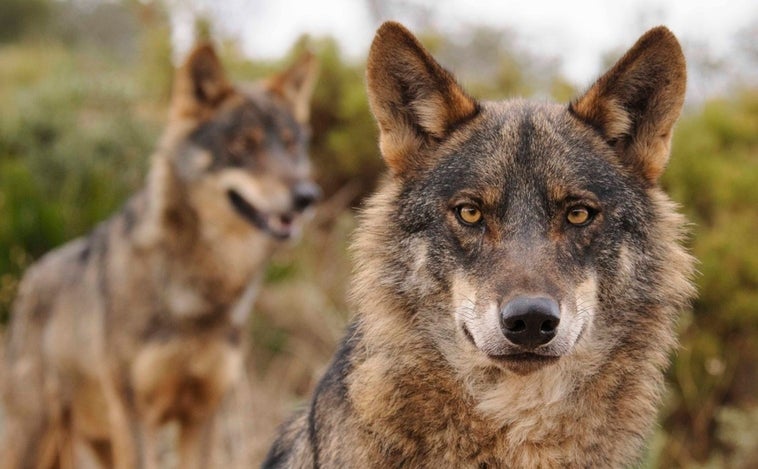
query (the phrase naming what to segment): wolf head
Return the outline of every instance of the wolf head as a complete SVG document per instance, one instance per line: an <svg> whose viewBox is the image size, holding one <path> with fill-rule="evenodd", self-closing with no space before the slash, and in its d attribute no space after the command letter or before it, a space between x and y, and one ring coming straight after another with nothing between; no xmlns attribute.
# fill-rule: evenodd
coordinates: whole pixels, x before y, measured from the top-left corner
<svg viewBox="0 0 758 469"><path fill-rule="evenodd" d="M192 51L175 76L169 123L155 161L151 182L157 199L164 205L162 216L179 225L182 230L198 227L218 233L217 238L235 236L264 235L266 239L281 240L292 238L298 233L303 213L313 205L320 195L319 187L311 180L309 159L307 155L309 103L317 72L316 59L310 54L305 54L287 70L251 87L236 86L229 82L219 60L210 44L201 44Z"/></svg>
<svg viewBox="0 0 758 469"><path fill-rule="evenodd" d="M660 367L673 344L672 318L691 293L692 261L680 246L681 221L657 183L668 159L672 128L682 109L686 77L685 62L677 39L662 26L648 32L582 96L568 105L524 101L476 102L403 26L389 21L378 30L368 57L367 82L370 105L380 129L380 148L391 173L366 210L355 247L359 263L354 295L364 311L381 304L392 305L376 314L391 315L400 310L433 334L450 361L474 361L523 375L594 348L607 352L617 345L658 340Z"/></svg>

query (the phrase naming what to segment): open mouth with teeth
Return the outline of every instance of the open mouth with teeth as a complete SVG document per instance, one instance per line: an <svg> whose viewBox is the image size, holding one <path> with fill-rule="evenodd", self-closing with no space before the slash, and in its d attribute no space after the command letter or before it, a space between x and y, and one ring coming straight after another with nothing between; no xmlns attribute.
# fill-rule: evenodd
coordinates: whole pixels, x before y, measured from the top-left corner
<svg viewBox="0 0 758 469"><path fill-rule="evenodd" d="M265 232L275 239L284 240L291 238L296 230L296 221L297 215L295 212L277 213L264 213L256 208L237 192L233 190L228 190L227 195L231 204L237 212L241 216L257 228Z"/></svg>

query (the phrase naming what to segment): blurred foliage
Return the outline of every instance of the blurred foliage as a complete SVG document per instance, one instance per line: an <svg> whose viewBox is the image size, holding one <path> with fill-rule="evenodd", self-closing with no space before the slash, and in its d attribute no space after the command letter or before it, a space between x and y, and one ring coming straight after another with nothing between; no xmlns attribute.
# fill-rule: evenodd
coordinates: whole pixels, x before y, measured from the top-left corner
<svg viewBox="0 0 758 469"><path fill-rule="evenodd" d="M0 4L0 43L12 41L33 33L40 33L44 28L50 16L51 8L51 3L47 0L3 0Z"/></svg>
<svg viewBox="0 0 758 469"><path fill-rule="evenodd" d="M167 16L160 3L140 1L104 2L85 1L3 0L0 4L0 90L3 112L0 116L0 324L7 320L17 283L24 269L48 250L82 234L118 208L130 193L142 185L151 153L164 123L172 79L171 48ZM648 462L648 467L758 467L758 242L758 89L746 89L689 110L677 128L670 166L663 183L693 223L691 249L701 263L697 279L700 295L681 324L682 346L671 371L668 399ZM281 61L252 63L244 59L233 41L219 42L222 57L234 80L255 80L281 69L306 47L318 53L322 71L312 104L312 160L327 198L312 235L295 249L278 256L268 271L267 284L250 328L255 344L253 363L261 376L275 376L295 396L310 391L348 314L344 296L350 265L344 246L355 221L349 209L371 191L384 167L378 152L376 126L371 118L364 90L364 64L348 61L331 38L302 38ZM489 98L517 95L549 96L565 102L577 90L558 73L558 63L520 48L513 32L474 28L467 37L446 37L429 31L422 39L475 96ZM213 25L199 20L200 30L212 35Z"/></svg>
<svg viewBox="0 0 758 469"><path fill-rule="evenodd" d="M4 104L0 122L0 270L0 320L6 320L18 276L31 260L69 239L81 235L120 206L129 194L142 184L148 156L157 139L164 111L146 98L139 77L141 68L153 65L152 61L140 61L139 48L152 49L158 41L150 31L136 37L131 30L114 28L106 42L89 39L94 29L63 27L74 15L84 23L100 23L100 7L76 3L69 5L57 2L47 4L46 9L57 22L46 33L0 47L0 98ZM107 4L109 20L114 23L137 24L136 11L127 5ZM170 47L163 47L164 56L157 59L168 72ZM73 53L70 44L77 44L79 53Z"/></svg>
<svg viewBox="0 0 758 469"><path fill-rule="evenodd" d="M509 96L537 96L550 97L559 101L568 101L577 91L559 72L560 62L555 58L546 58L522 47L515 32L507 29L497 29L487 26L480 26L470 30L462 37L441 36L434 32L421 35L423 41L438 60L453 72L460 81L465 84L468 92L480 99L502 99Z"/></svg>
<svg viewBox="0 0 758 469"><path fill-rule="evenodd" d="M698 281L699 296L682 324L682 346L671 373L673 385L663 421L664 428L670 435L659 467L758 467L758 242L758 113L758 88L735 93L730 99L715 99L681 120L677 127L671 161L663 182L673 198L684 205L683 209L693 223L692 252L700 260Z"/></svg>

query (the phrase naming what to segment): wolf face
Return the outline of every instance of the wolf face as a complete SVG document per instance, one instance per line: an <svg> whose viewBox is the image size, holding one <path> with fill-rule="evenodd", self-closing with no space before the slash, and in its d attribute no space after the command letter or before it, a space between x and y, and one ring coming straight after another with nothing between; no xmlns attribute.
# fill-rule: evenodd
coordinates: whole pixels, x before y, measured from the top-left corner
<svg viewBox="0 0 758 469"><path fill-rule="evenodd" d="M172 106L169 139L181 138L181 143L175 146L171 163L202 226L210 226L227 236L231 233L244 235L253 231L261 232L274 240L285 240L296 236L299 231L303 214L320 197L320 190L310 178L310 166L307 154L308 128L308 102L315 82L316 68L315 58L308 53L288 70L254 87L233 87L226 79L218 59L210 47L198 47L177 75Z"/></svg>
<svg viewBox="0 0 758 469"><path fill-rule="evenodd" d="M610 337L618 322L633 321L627 300L624 311L614 311L614 302L627 295L645 298L643 284L614 298L609 294L655 268L645 264L656 244L650 233L660 218L657 183L668 156L671 129L682 107L685 77L684 60L677 42L665 27L651 30L581 98L567 106L518 100L483 103L475 102L403 27L391 23L380 28L369 56L368 83L370 103L381 130L381 148L392 175L387 191L378 197L379 205L394 204L393 213L376 215L393 226L377 230L393 240L371 241L406 246L408 263L393 249L382 262L393 267L385 273L425 307L436 311L435 323L446 332L437 334L445 342L452 334L462 355L524 375L592 346L612 347L608 340L598 341L597 336ZM644 306L634 299L632 309Z"/></svg>
<svg viewBox="0 0 758 469"><path fill-rule="evenodd" d="M480 108L481 118L488 124L472 133L430 176L445 181L436 195L441 210L428 216L439 219L433 237L447 241L446 245L436 243L428 252L433 256L446 255L454 269L444 275L451 292L450 305L458 330L467 341L490 359L513 370L529 370L570 353L580 338L592 325L597 303L598 255L614 255L624 241L618 229L619 219L630 215L634 191L626 188L632 181L610 162L609 153L588 135L576 137L571 120L559 106L529 106L516 102Z"/></svg>

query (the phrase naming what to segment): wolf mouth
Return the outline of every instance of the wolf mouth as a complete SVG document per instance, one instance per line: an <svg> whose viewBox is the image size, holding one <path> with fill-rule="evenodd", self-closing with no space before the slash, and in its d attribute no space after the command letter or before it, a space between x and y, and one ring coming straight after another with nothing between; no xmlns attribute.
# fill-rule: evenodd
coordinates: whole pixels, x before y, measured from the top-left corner
<svg viewBox="0 0 758 469"><path fill-rule="evenodd" d="M545 364L551 363L556 361L561 357L550 355L544 355L528 352L523 352L519 353L502 355L488 355L491 359L502 362L509 363L522 363Z"/></svg>
<svg viewBox="0 0 758 469"><path fill-rule="evenodd" d="M532 352L515 352L517 353L499 354L486 353L487 357L496 363L520 374L525 374L558 361L561 356L549 355L545 355ZM470 331L466 325L462 325L462 330L465 338L478 349L478 347Z"/></svg>
<svg viewBox="0 0 758 469"><path fill-rule="evenodd" d="M267 214L257 209L236 191L230 188L227 192L227 194L231 204L240 216L241 216L254 226L270 235L275 239L284 240L291 238L295 230L295 224L296 214L292 212L277 214Z"/></svg>
<svg viewBox="0 0 758 469"><path fill-rule="evenodd" d="M526 375L531 373L557 362L561 358L558 356L544 355L528 352L502 355L487 355L490 359L496 362L501 366L519 375Z"/></svg>

